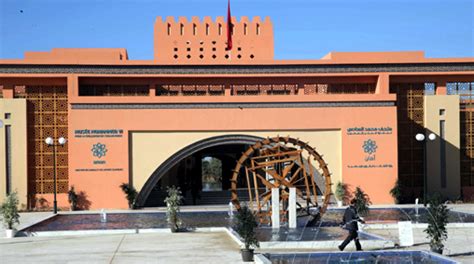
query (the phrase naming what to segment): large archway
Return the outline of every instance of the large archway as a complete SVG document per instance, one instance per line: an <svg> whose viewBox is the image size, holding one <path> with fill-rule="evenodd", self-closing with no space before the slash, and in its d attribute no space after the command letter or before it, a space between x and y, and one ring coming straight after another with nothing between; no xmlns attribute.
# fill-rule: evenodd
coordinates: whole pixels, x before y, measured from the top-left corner
<svg viewBox="0 0 474 264"><path fill-rule="evenodd" d="M139 207L145 207L147 200L155 187L162 178L172 169L188 157L205 149L221 146L238 145L252 145L264 138L254 136L234 134L234 135L226 135L213 137L198 141L178 151L172 155L155 170L148 179L139 193L137 197L136 204Z"/></svg>

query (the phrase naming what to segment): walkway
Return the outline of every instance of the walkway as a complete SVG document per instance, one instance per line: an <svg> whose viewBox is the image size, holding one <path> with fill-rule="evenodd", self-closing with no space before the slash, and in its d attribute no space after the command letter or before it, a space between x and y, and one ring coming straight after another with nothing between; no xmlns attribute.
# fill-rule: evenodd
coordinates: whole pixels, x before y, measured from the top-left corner
<svg viewBox="0 0 474 264"><path fill-rule="evenodd" d="M67 237L31 238L0 239L0 258L2 263L49 263L172 263L242 263L239 248L226 233L177 233L173 234L145 234Z"/></svg>

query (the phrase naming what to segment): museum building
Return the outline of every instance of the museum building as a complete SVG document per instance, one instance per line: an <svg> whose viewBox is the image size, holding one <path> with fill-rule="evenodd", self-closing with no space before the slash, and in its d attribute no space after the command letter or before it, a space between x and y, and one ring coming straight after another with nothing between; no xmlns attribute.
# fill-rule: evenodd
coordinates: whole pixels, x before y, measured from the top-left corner
<svg viewBox="0 0 474 264"><path fill-rule="evenodd" d="M269 18L232 18L232 48L229 47L225 18L213 19L158 17L154 26L154 58L150 60L129 60L126 49L55 48L48 52L25 52L24 59L0 59L0 200L13 191L17 190L22 207L30 209L52 206L55 175L59 207L68 207L67 194L72 185L80 196L82 209L125 208L129 205L119 185L127 182L138 190L137 207L162 206L166 186L180 186L188 204L228 203L233 170L242 153L257 141L270 137L288 136L305 142L321 154L331 174L332 189L340 181L351 190L358 186L368 194L373 204L394 204L390 191L398 180L403 190L403 201L412 203L426 193L440 192L445 198L474 200L474 147L473 132L474 58L426 58L421 51L397 52L331 52L319 60L274 60L273 25ZM53 137L55 146L44 143L47 137ZM67 138L66 144L57 144L60 137ZM243 179L238 184L243 190L247 183Z"/></svg>

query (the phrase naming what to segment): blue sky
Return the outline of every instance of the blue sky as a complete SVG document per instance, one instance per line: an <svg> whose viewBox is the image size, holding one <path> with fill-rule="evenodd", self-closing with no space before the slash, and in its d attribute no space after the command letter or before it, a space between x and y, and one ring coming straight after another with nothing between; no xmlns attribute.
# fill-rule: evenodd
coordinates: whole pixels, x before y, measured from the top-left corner
<svg viewBox="0 0 474 264"><path fill-rule="evenodd" d="M424 50L427 57L474 57L474 0L285 0L231 0L232 16L270 16L274 25L275 59L317 59L331 51L385 51ZM25 51L47 51L55 47L100 47L127 48L130 59L153 59L153 24L156 16L186 16L213 17L226 15L227 0L43 0L0 0L0 58L22 58Z"/></svg>

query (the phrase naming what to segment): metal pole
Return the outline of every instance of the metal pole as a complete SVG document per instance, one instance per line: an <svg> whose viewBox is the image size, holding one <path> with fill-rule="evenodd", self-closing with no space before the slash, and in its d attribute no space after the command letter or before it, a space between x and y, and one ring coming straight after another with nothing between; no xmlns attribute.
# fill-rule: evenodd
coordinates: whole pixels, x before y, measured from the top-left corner
<svg viewBox="0 0 474 264"><path fill-rule="evenodd" d="M54 144L52 145L53 149L53 164L54 172L53 170L54 180L54 214L57 214L57 199L56 197L57 193L57 189L56 164L56 145Z"/></svg>

